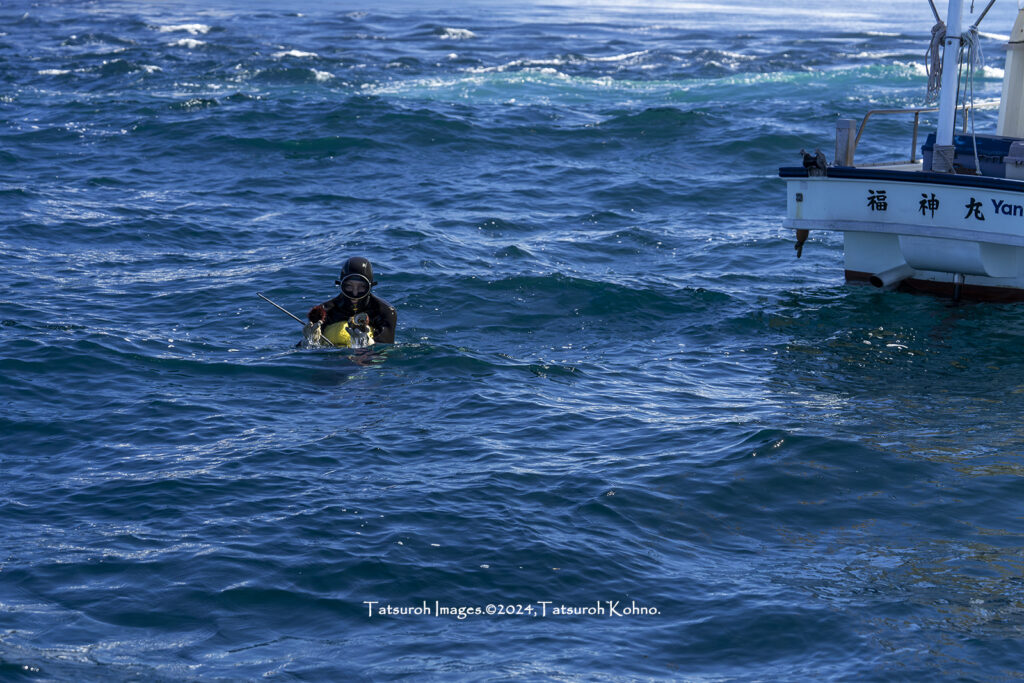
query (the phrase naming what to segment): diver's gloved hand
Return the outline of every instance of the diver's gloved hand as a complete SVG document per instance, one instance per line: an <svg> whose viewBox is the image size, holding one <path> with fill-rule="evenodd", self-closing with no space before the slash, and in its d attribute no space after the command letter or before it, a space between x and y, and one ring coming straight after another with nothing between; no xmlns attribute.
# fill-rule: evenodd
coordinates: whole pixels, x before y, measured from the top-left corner
<svg viewBox="0 0 1024 683"><path fill-rule="evenodd" d="M307 317L311 323L323 322L326 318L326 310L323 305L317 305L310 310Z"/></svg>
<svg viewBox="0 0 1024 683"><path fill-rule="evenodd" d="M365 313L359 313L351 317L347 325L347 330L350 339L349 344L349 348L365 348L370 346L374 343L372 333L372 331L369 326L369 316Z"/></svg>
<svg viewBox="0 0 1024 683"><path fill-rule="evenodd" d="M324 344L324 339L321 330L321 325L320 321L311 321L306 323L303 329L303 335L304 339L302 344L303 348L316 348Z"/></svg>

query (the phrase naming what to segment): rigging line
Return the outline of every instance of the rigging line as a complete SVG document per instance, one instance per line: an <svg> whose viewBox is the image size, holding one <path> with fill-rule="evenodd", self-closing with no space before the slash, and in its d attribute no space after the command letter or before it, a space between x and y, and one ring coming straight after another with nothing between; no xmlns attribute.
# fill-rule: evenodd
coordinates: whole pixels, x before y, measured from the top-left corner
<svg viewBox="0 0 1024 683"><path fill-rule="evenodd" d="M975 123L974 82L976 70L984 67L984 61L979 34L976 26L972 26L965 34L965 48L967 52L964 63L968 71L968 83L970 106L971 133L973 142L976 175L981 175L980 162L977 149L977 142L975 130ZM967 93L965 93L965 116L967 113Z"/></svg>
<svg viewBox="0 0 1024 683"><path fill-rule="evenodd" d="M985 17L988 12L994 4L996 0L991 0L974 23L971 28L976 30L980 24ZM972 11L973 13L973 6Z"/></svg>
<svg viewBox="0 0 1024 683"><path fill-rule="evenodd" d="M956 94L954 101L954 133L955 131L955 110L961 109L962 125L962 134L966 135L967 129L966 102L966 95L963 99L963 107L961 107L961 95L964 76L963 67L963 43L962 39L958 51Z"/></svg>
<svg viewBox="0 0 1024 683"><path fill-rule="evenodd" d="M933 0L928 0L930 6L934 16L937 23L943 23L938 13L935 5Z"/></svg>

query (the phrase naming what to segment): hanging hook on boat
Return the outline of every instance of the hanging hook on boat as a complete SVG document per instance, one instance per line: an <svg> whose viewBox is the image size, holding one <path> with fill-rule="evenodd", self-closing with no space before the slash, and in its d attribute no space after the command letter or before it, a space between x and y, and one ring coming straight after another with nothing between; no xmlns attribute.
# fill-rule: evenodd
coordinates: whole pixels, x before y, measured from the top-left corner
<svg viewBox="0 0 1024 683"><path fill-rule="evenodd" d="M805 229L796 229L796 236L797 240L794 246L797 258L801 258L804 244L809 236L809 230Z"/></svg>

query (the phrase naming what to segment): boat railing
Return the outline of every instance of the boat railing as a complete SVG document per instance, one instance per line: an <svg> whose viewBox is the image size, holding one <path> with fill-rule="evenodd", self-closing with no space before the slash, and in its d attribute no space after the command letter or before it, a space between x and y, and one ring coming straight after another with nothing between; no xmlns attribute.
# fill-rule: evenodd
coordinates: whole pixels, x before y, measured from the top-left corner
<svg viewBox="0 0 1024 683"><path fill-rule="evenodd" d="M853 166L856 150L869 119L875 115L913 114L914 118L911 147L910 163L916 163L917 140L921 113L937 112L939 107L924 107L920 108L894 109L878 109L867 111L857 130L855 137L851 137L853 125L857 121L850 119L842 119L837 124L836 163L845 166Z"/></svg>

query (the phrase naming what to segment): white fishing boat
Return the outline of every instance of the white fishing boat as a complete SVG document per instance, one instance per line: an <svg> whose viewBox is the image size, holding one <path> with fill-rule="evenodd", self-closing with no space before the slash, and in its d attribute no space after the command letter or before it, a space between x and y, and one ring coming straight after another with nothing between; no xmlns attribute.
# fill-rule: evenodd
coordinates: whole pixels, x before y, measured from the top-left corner
<svg viewBox="0 0 1024 683"><path fill-rule="evenodd" d="M1024 300L1024 11L1020 9L1009 38L996 134L976 134L973 128L972 75L978 64L978 26L996 0L990 1L973 25L963 30L963 0L950 0L945 23L930 0L936 24L930 49L930 90L938 90L938 107L866 112L862 120L842 119L837 122L835 158L829 164L822 153L805 154L803 166L779 169L787 185L787 213L783 226L796 230L798 256L810 230L838 231L844 235L845 280L869 282L877 287L909 289L947 296L994 300ZM886 164L858 165L855 160L856 147L870 118L884 114L913 115L910 158ZM938 111L937 129L925 139L920 158L917 154L918 131L921 113Z"/></svg>

